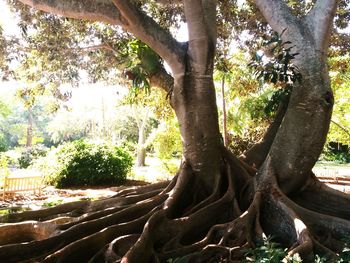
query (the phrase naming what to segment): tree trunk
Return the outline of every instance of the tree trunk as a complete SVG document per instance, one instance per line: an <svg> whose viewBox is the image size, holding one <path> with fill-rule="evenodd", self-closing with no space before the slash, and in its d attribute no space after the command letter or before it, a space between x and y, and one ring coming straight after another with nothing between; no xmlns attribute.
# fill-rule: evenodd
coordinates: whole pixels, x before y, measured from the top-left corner
<svg viewBox="0 0 350 263"><path fill-rule="evenodd" d="M32 109L30 106L28 109L28 119L27 130L26 143L26 147L32 147L33 131L33 116Z"/></svg>
<svg viewBox="0 0 350 263"><path fill-rule="evenodd" d="M140 167L145 166L146 150L146 145L145 147L146 139L146 127L149 116L149 109L139 108L135 105L133 108L134 117L136 121L138 129L138 135L137 154L137 158L136 156L137 162L137 166Z"/></svg>
<svg viewBox="0 0 350 263"><path fill-rule="evenodd" d="M223 127L223 137L224 145L227 147L229 143L228 139L227 124L227 115L226 111L225 94L225 76L223 76L222 79L221 91L222 95L222 101L223 115L223 119L222 123Z"/></svg>
<svg viewBox="0 0 350 263"><path fill-rule="evenodd" d="M299 68L303 79L301 83L295 86L292 92L288 108L281 126L271 147L270 153L275 171L278 175L279 182L283 190L287 193L295 191L304 185L308 179L309 172L315 164L323 148L330 123L333 104L333 94L330 85L326 60L314 47L305 48L298 46L297 47L301 54L296 57L295 63Z"/></svg>
<svg viewBox="0 0 350 263"><path fill-rule="evenodd" d="M213 182L216 178L214 174L219 173L222 160L220 156L222 142L218 122L218 116L215 96L215 92L212 75L200 75L193 72L186 72L184 76L179 79L175 79L175 83L183 83L181 87L175 88L172 102L179 122L180 130L183 142L183 152L185 161L191 166L198 179L203 182L203 191L209 191L213 186Z"/></svg>
<svg viewBox="0 0 350 263"><path fill-rule="evenodd" d="M139 128L138 135L137 158L137 166L140 167L145 166L146 151L145 146L146 139L145 132L145 122L144 120Z"/></svg>
<svg viewBox="0 0 350 263"><path fill-rule="evenodd" d="M173 70L174 88L168 90L180 127L184 152L181 167L172 181L142 187L122 189L112 198L95 201L83 201L65 204L42 210L1 216L0 221L8 223L0 226L0 261L8 262L29 261L58 262L164 262L177 260L187 262L241 262L244 258L244 251L255 246L256 241L262 239L264 235L270 235L288 249L288 256L299 253L305 262L311 262L316 254L326 255L331 263L344 246L343 239L350 236L350 197L321 184L310 171L321 151L329 125L333 101L326 64L326 45L329 28L337 1L333 0L319 0L303 21L295 17L285 3L279 0L254 0L268 22L279 33L286 31L283 35L283 41L291 41L295 51L299 53L295 61L303 78L293 89L286 112L270 131L272 135L264 141L259 161L251 157L250 162L258 164L255 168L233 156L223 145L220 133L213 80L213 71L216 37L215 18L216 2L211 0L184 0L184 9L189 31L189 47L180 45L131 1L113 0L114 6L103 5L98 9L99 2L79 6L76 1L65 1L69 8L54 1L37 0L33 4L44 10L83 19L94 10L102 12L101 20L117 22L149 45L165 59ZM103 11L117 8L117 14Z"/></svg>

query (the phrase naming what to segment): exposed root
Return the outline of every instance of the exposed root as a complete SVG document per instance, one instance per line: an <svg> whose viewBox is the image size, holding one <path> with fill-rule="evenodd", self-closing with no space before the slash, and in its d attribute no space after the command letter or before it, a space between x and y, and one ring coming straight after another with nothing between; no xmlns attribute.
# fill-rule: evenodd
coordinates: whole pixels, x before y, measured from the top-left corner
<svg viewBox="0 0 350 263"><path fill-rule="evenodd" d="M315 175L311 173L308 183L301 191L291 196L292 200L299 204L301 206L310 210L329 215L345 219L350 220L350 195L341 192L329 187L323 183L318 180Z"/></svg>
<svg viewBox="0 0 350 263"><path fill-rule="evenodd" d="M184 258L192 262L240 262L244 256L244 249L254 247L257 241L264 236L272 236L274 240L288 248L288 256L298 253L307 262L312 260L315 254L322 254L334 259L344 245L343 237L350 237L350 230L348 196L330 190L312 179L308 185L297 194L286 196L279 187L273 170L267 161L258 173L241 162L227 151L223 149L223 165L213 181L212 191L208 193L201 190L201 179L185 161L182 165L177 176L170 182L124 189L111 198L95 201L80 201L34 212L26 212L8 217L0 217L1 221L15 222L24 221L19 223L9 223L0 225L0 262L38 261L49 262L141 262L165 262L169 259ZM340 198L339 207L335 207L337 198Z"/></svg>

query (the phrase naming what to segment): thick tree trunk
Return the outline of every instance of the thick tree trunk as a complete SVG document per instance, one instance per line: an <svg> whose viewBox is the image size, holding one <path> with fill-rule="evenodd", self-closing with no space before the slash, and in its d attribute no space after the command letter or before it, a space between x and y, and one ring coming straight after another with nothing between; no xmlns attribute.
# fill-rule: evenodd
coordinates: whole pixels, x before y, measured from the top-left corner
<svg viewBox="0 0 350 263"><path fill-rule="evenodd" d="M171 102L179 121L184 151L183 161L178 173L171 182L121 190L114 197L93 202L87 201L65 204L47 209L0 217L0 222L8 222L0 226L0 261L8 262L29 261L58 262L163 262L178 259L188 262L236 262L244 258L244 249L253 247L256 240L261 239L263 234L270 235L287 247L290 255L298 253L309 263L317 252L327 255L331 263L344 245L343 238L350 236L350 197L326 187L316 179L311 170L322 148L328 128L333 101L327 70L324 43L319 43L319 28L312 30L309 24L325 8L325 20L331 16L336 0L317 0L315 9L310 12L312 19L301 22L294 17L282 0L255 0L267 20L280 33L287 28L283 37L292 42L298 54L295 62L302 75L302 81L294 87L284 118L277 122L263 148L262 157L258 161L257 170L233 156L223 145L219 129L218 117L212 76L216 34L215 29L215 0L184 0L184 8L190 34L188 48L183 48L130 1L113 0L119 15L105 14L104 19L117 21L156 50L165 60L169 60L174 76L174 89L169 91ZM67 11L64 5L57 5L55 0L49 1L41 0L32 2L45 10L71 15L79 18L84 17L84 5L77 5L77 1L66 1L71 8ZM101 12L105 10L107 4L102 6Z"/></svg>
<svg viewBox="0 0 350 263"><path fill-rule="evenodd" d="M228 147L229 141L227 127L227 114L226 109L225 92L225 76L223 76L222 79L221 87L222 99L222 105L223 117L222 124L223 132L222 130L223 136L223 141L225 146Z"/></svg>
<svg viewBox="0 0 350 263"><path fill-rule="evenodd" d="M318 54L313 50L307 50L300 55L305 61L296 60L303 76L303 80L301 84L296 86L291 95L289 106L282 124L276 136L270 152L279 181L282 188L287 193L295 191L304 185L308 179L309 172L315 164L321 152L325 142L330 123L333 104L333 97L328 75L325 59Z"/></svg>
<svg viewBox="0 0 350 263"><path fill-rule="evenodd" d="M221 159L220 155L222 143L218 122L218 116L216 104L215 93L212 75L201 75L190 72L186 72L184 76L174 82L183 82L182 87L175 88L173 99L173 104L179 123L183 144L183 152L185 161L191 166L195 174L203 184L204 189L210 192L215 178L214 174L220 173Z"/></svg>

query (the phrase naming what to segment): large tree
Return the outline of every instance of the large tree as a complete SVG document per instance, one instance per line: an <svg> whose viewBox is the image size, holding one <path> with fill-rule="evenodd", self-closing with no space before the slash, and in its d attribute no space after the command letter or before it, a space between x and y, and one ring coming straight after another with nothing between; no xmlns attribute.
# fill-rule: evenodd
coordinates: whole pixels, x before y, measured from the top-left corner
<svg viewBox="0 0 350 263"><path fill-rule="evenodd" d="M180 43L163 27L147 14L143 1L113 0L85 1L35 0L20 0L24 3L41 10L72 18L100 21L120 26L153 49L171 68L171 76L161 69L160 74L153 74L157 84L167 91L178 120L183 143L183 161L176 176L172 181L139 188L127 189L119 192L112 198L95 202L85 201L61 205L53 208L2 217L2 221L11 222L0 226L0 259L9 262L32 260L42 260L46 262L116 262L163 262L171 258L185 257L192 262L211 262L240 260L245 247L253 246L254 242L264 234L270 235L289 249L290 254L298 253L307 261L312 259L316 253L323 253L332 258L344 245L343 238L350 236L350 197L327 187L318 181L311 171L322 149L329 126L333 103L333 97L328 74L327 55L333 20L338 4L337 0L317 0L307 14L298 17L283 0L254 0L256 5L265 19L274 30L280 34L284 43L291 46L294 54L294 65L298 67L302 79L295 83L287 106L281 111L261 142L239 160L224 147L219 128L213 78L214 60L217 38L216 14L217 6L230 6L230 1L198 0L185 0L180 4L188 26L189 40L186 44ZM159 7L167 1L155 1L153 7Z"/></svg>

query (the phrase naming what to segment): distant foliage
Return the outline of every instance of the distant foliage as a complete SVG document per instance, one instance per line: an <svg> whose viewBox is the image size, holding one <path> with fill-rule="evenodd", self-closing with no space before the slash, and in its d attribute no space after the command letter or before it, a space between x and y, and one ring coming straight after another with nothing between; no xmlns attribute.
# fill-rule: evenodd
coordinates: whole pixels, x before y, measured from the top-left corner
<svg viewBox="0 0 350 263"><path fill-rule="evenodd" d="M31 147L28 147L20 148L20 157L18 158L18 162L19 168L26 168L33 164L34 161L40 157L46 156L48 149L48 148L42 145L35 145Z"/></svg>
<svg viewBox="0 0 350 263"><path fill-rule="evenodd" d="M44 172L47 176L47 182L58 187L77 186L91 186L96 185L119 184L125 182L127 174L131 168L133 160L129 153L121 148L104 144L96 144L87 142L82 140L66 143L59 147L51 153L45 161L37 164Z"/></svg>
<svg viewBox="0 0 350 263"><path fill-rule="evenodd" d="M326 161L338 163L342 164L349 163L350 163L350 157L349 146L345 145L342 145L341 143L329 142L324 148L323 152L320 157L321 161Z"/></svg>
<svg viewBox="0 0 350 263"><path fill-rule="evenodd" d="M159 125L158 129L156 131L151 137L153 139L152 143L155 153L157 157L163 160L168 160L181 155L182 150L182 146L180 132L175 120L170 120Z"/></svg>

